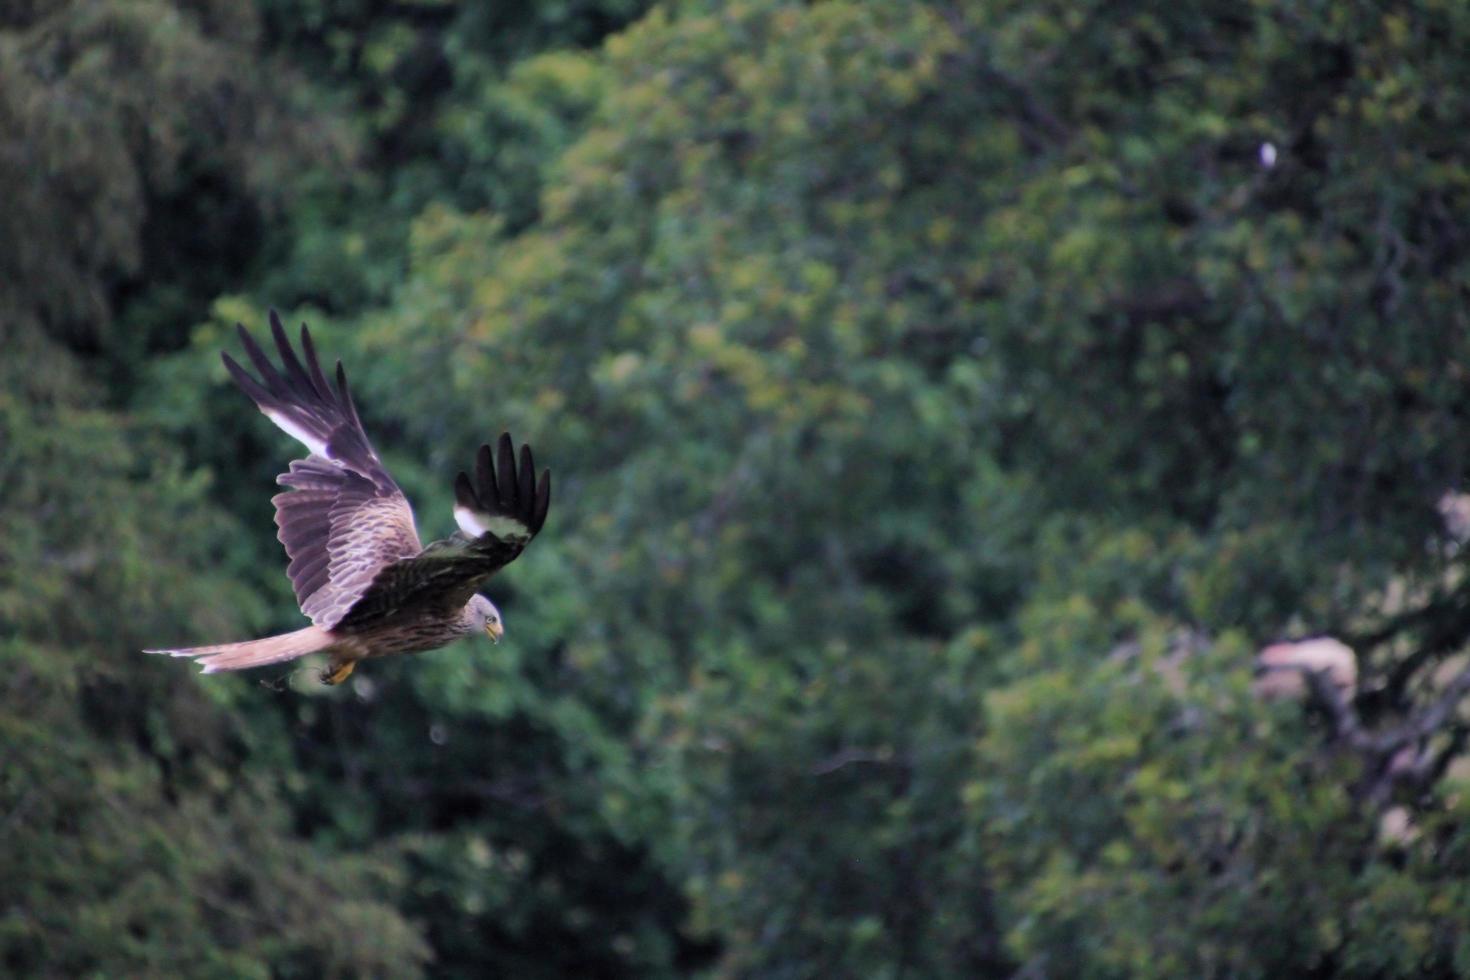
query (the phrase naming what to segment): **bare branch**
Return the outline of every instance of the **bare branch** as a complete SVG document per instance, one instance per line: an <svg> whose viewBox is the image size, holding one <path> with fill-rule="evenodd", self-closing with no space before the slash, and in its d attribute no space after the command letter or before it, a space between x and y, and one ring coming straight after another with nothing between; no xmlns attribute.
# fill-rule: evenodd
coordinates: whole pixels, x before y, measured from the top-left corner
<svg viewBox="0 0 1470 980"><path fill-rule="evenodd" d="M1466 731L1461 727L1452 732L1449 745L1439 752L1431 753L1414 748L1413 758L1406 764L1396 763L1395 755L1420 744L1449 727L1460 704L1470 692L1470 667L1465 668L1444 689L1437 700L1396 727L1376 734L1366 730L1352 704L1332 682L1328 671L1300 667L1280 669L1297 669L1310 689L1313 700L1326 714L1331 721L1335 738L1363 756L1366 774L1360 788L1361 798L1383 804L1397 785L1427 786L1441 775L1466 742Z"/></svg>
<svg viewBox="0 0 1470 980"><path fill-rule="evenodd" d="M1452 717L1462 701L1470 691L1470 667L1466 667L1446 686L1439 699L1397 729L1369 741L1382 754L1390 753L1398 748L1427 737L1440 731Z"/></svg>

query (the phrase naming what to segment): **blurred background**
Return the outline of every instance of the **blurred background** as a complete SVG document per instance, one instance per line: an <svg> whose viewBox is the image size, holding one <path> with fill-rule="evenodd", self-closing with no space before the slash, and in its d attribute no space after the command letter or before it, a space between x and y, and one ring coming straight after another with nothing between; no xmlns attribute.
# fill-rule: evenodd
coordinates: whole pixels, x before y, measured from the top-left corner
<svg viewBox="0 0 1470 980"><path fill-rule="evenodd" d="M10 0L0 11L0 967L8 976L1445 977L1470 975L1470 778L1464 765L1470 589L1463 576L1470 379L1470 8L1455 3L741 2L354 0ZM479 444L508 428L556 472L557 496L545 534L487 590L507 614L508 639L371 664L335 690L290 667L212 678L138 649L252 637L300 625L270 518L274 476L298 450L230 386L218 359L237 320L261 330L272 306L347 363L370 435L414 503L425 540L450 532L450 480Z"/></svg>

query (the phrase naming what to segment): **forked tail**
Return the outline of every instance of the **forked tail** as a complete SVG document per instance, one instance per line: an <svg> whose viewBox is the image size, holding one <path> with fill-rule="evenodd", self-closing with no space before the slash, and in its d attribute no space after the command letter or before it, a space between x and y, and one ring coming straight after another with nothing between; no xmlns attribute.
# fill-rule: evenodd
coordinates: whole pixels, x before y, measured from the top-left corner
<svg viewBox="0 0 1470 980"><path fill-rule="evenodd" d="M329 633L320 627L313 625L293 632L251 641L189 648L144 650L148 653L194 658L203 668L205 674L246 669L290 660L326 649L332 645L333 639Z"/></svg>

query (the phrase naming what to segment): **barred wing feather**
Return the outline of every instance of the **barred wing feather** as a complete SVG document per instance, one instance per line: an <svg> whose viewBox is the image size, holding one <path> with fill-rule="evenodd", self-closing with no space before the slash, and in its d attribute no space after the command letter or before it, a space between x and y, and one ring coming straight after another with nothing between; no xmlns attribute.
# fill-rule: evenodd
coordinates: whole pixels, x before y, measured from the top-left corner
<svg viewBox="0 0 1470 980"><path fill-rule="evenodd" d="M242 325L238 328L242 344L259 377L253 376L226 354L222 358L232 377L268 418L312 451L305 459L293 461L276 482L289 489L273 498L278 535L289 556L288 574L301 610L318 626L330 629L339 623L371 586L381 569L422 550L409 502L379 459L362 427L341 363L337 363L335 387L324 376L307 328L301 330L302 361L292 347L277 314L271 312L271 329L283 368L279 370Z"/></svg>

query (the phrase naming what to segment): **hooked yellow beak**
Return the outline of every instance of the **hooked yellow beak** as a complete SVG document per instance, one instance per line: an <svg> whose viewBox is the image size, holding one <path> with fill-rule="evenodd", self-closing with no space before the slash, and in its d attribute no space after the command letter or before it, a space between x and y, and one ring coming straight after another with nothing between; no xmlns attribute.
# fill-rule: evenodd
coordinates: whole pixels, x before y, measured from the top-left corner
<svg viewBox="0 0 1470 980"><path fill-rule="evenodd" d="M485 625L485 631L493 643L498 643L504 632L503 624L487 622Z"/></svg>

